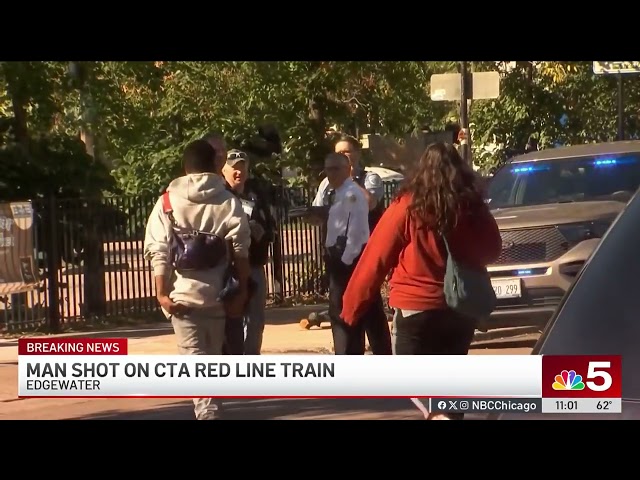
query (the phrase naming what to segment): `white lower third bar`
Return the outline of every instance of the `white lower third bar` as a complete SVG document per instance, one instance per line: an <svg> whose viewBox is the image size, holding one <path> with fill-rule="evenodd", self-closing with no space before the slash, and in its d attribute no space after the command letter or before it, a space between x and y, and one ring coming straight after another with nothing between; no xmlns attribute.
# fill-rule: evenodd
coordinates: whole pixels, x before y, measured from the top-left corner
<svg viewBox="0 0 640 480"><path fill-rule="evenodd" d="M611 413L621 413L622 402L620 398L579 398L575 399L567 398L542 398L542 413L559 413L566 414L570 413L583 414L589 414L600 413L604 414Z"/></svg>

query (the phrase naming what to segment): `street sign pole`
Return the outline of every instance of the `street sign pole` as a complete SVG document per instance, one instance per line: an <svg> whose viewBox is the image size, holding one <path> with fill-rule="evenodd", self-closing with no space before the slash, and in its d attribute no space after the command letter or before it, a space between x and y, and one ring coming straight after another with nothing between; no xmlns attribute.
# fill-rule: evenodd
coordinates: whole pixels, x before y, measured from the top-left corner
<svg viewBox="0 0 640 480"><path fill-rule="evenodd" d="M470 100L485 100L498 98L500 93L500 72L469 72L469 62L460 62L460 73L442 74L435 74L430 77L431 101L460 101L460 142L462 158L472 164L471 145L471 136L469 132L469 126L468 105Z"/></svg>
<svg viewBox="0 0 640 480"><path fill-rule="evenodd" d="M640 62L636 61L619 62L613 61L593 61L593 72L597 75L617 75L617 118L617 138L620 142L625 139L624 124L624 80L623 75L628 74L636 74L640 73Z"/></svg>
<svg viewBox="0 0 640 480"><path fill-rule="evenodd" d="M470 144L468 109L468 100L470 96L469 87L469 81L468 62L464 61L461 64L461 83L460 124L462 135L460 143L462 156L463 160L468 163L470 162Z"/></svg>
<svg viewBox="0 0 640 480"><path fill-rule="evenodd" d="M618 94L617 92L618 100L618 140L620 141L624 140L624 83L622 74L618 73L617 77L618 83Z"/></svg>

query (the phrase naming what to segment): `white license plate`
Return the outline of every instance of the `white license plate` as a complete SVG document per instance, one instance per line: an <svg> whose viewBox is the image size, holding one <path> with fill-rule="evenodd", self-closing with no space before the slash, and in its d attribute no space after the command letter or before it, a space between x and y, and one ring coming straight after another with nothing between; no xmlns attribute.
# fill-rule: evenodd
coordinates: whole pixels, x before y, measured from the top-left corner
<svg viewBox="0 0 640 480"><path fill-rule="evenodd" d="M514 298L521 297L522 294L521 289L521 279L517 278L511 278L507 279L493 279L491 280L494 291L498 299L510 298Z"/></svg>

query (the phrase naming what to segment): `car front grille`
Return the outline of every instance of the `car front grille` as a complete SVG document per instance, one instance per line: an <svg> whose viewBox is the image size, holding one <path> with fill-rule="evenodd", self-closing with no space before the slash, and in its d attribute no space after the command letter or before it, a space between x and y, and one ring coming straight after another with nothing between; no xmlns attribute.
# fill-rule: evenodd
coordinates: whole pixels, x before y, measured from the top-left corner
<svg viewBox="0 0 640 480"><path fill-rule="evenodd" d="M569 246L567 241L563 235L554 227L547 227L543 228L532 228L524 229L504 230L500 232L503 245L501 254L495 265L504 265L525 264L552 261L558 258L562 255L567 252Z"/></svg>

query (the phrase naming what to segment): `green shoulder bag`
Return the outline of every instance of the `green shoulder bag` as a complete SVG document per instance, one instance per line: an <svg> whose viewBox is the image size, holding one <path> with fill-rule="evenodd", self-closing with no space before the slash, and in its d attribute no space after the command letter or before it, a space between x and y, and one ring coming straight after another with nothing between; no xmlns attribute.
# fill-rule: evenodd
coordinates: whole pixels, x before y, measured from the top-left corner
<svg viewBox="0 0 640 480"><path fill-rule="evenodd" d="M479 319L487 317L495 310L497 300L487 271L469 268L462 265L455 260L444 235L443 238L447 252L446 270L444 280L444 294L447 305L453 310L466 316Z"/></svg>

